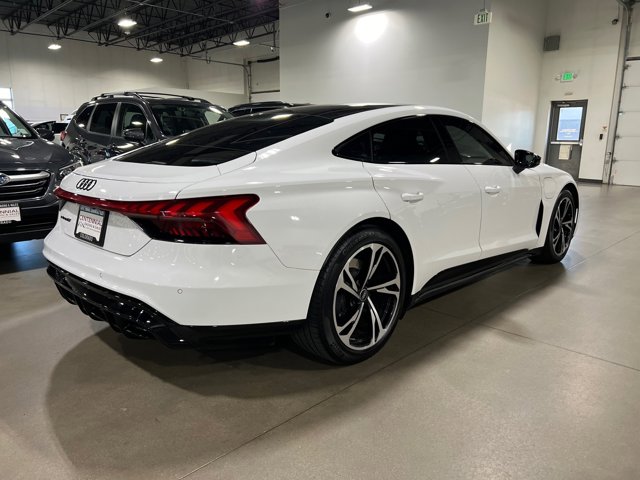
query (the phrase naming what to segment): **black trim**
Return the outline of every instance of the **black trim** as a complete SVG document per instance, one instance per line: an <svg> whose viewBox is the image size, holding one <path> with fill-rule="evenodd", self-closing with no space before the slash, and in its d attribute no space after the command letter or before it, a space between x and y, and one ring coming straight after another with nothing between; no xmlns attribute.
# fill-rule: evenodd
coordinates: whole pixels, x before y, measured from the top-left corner
<svg viewBox="0 0 640 480"><path fill-rule="evenodd" d="M131 338L154 338L167 346L173 348L206 346L216 342L237 339L271 337L289 334L300 326L304 321L296 321L249 325L211 327L207 326L188 326L180 325L146 304L134 298L101 287L78 277L50 263L47 272L55 283L61 295L70 303L78 306L81 311L95 320L108 322L114 330Z"/></svg>
<svg viewBox="0 0 640 480"><path fill-rule="evenodd" d="M539 238L541 232L542 222L544 212L544 208L542 200L540 203L537 219L536 222L536 232Z"/></svg>
<svg viewBox="0 0 640 480"><path fill-rule="evenodd" d="M448 291L476 281L484 277L504 269L521 260L528 258L537 252L523 249L518 251L509 253L473 262L445 270L436 275L417 293L411 297L410 308L418 304L440 295Z"/></svg>

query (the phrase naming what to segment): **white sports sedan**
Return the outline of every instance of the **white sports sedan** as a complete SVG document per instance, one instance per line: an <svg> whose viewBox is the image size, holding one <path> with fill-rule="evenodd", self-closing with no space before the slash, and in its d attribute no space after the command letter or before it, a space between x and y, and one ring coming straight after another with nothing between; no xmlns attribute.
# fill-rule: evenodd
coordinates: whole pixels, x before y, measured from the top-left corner
<svg viewBox="0 0 640 480"><path fill-rule="evenodd" d="M405 311L415 304L527 256L538 262L558 262L565 256L576 228L579 200L575 182L568 174L540 163L540 157L520 149L513 156L474 119L451 110L419 106L359 105L302 106L243 117L207 127L106 161L77 169L65 178L56 194L63 200L57 225L46 239L44 253L50 263L49 272L64 297L94 319L109 322L114 329L132 337L155 338L169 345L197 345L213 337L290 333L300 346L324 361L346 364L366 359L382 348Z"/></svg>

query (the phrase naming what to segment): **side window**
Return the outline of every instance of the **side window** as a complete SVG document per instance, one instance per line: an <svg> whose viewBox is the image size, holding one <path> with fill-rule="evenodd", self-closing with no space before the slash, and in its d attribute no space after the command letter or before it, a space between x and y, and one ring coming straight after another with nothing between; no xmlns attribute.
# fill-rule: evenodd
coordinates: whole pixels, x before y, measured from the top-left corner
<svg viewBox="0 0 640 480"><path fill-rule="evenodd" d="M154 140L154 136L148 121L141 108L134 104L126 103L122 103L120 107L119 116L116 131L116 137L123 137L124 130L133 129L141 129L145 134L145 140L150 141Z"/></svg>
<svg viewBox="0 0 640 480"><path fill-rule="evenodd" d="M513 162L510 156L494 138L477 125L459 117L440 116L439 119L444 129L450 138L459 156L459 162L463 164L474 165L495 165L512 166Z"/></svg>
<svg viewBox="0 0 640 480"><path fill-rule="evenodd" d="M86 128L89 121L91 115L96 105L89 105L78 115L74 119L79 128Z"/></svg>
<svg viewBox="0 0 640 480"><path fill-rule="evenodd" d="M358 134L339 145L333 150L333 154L339 157L366 162L371 162L371 136L369 130Z"/></svg>
<svg viewBox="0 0 640 480"><path fill-rule="evenodd" d="M106 104L102 104L97 106L91 120L89 127L89 131L100 134L107 135L111 135L111 127L117 103L108 103Z"/></svg>
<svg viewBox="0 0 640 480"><path fill-rule="evenodd" d="M370 129L371 134L373 163L400 164L422 164L445 163L446 156L441 142L436 131L429 120L425 117L411 117L388 122L375 126Z"/></svg>

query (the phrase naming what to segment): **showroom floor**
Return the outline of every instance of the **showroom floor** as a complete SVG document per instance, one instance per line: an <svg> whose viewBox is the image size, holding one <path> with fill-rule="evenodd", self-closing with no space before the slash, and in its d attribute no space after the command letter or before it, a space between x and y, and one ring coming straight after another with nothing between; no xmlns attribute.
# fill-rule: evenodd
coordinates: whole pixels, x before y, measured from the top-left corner
<svg viewBox="0 0 640 480"><path fill-rule="evenodd" d="M8 479L141 479L290 479L453 478L640 479L640 230L640 189L582 185L581 224L569 255L561 265L542 266L524 263L410 311L383 352L370 361L347 368L333 368L308 360L284 348L252 349L237 354L221 353L207 356L191 351L173 351L151 341L128 341L61 300L45 273L40 241L0 247L0 477Z"/></svg>

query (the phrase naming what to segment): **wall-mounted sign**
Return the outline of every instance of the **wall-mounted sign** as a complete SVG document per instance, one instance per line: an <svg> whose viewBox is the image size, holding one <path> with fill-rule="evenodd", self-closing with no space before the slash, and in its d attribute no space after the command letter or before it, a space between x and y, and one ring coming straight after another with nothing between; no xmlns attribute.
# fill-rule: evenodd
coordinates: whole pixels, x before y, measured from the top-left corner
<svg viewBox="0 0 640 480"><path fill-rule="evenodd" d="M483 9L475 15L474 20L474 25L481 25L490 24L491 22L492 16L492 12L485 10L487 9Z"/></svg>
<svg viewBox="0 0 640 480"><path fill-rule="evenodd" d="M572 82L576 76L573 72L564 72L561 76L561 82Z"/></svg>

